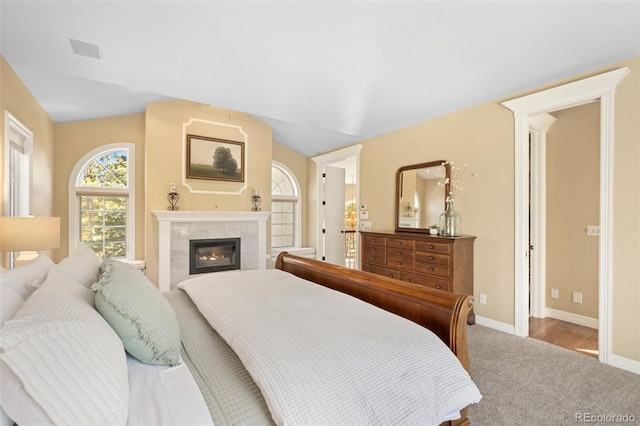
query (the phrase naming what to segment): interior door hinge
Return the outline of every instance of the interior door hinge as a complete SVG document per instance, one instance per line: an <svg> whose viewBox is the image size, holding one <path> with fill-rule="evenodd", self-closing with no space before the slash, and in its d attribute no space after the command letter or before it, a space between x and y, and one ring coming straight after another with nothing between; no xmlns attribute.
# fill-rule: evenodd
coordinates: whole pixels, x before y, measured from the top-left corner
<svg viewBox="0 0 640 426"><path fill-rule="evenodd" d="M324 256L322 256L322 261L326 261L326 257Z"/></svg>
<svg viewBox="0 0 640 426"><path fill-rule="evenodd" d="M324 234L326 233L326 229L323 228L322 231L323 235Z"/></svg>
<svg viewBox="0 0 640 426"><path fill-rule="evenodd" d="M326 178L326 173L322 173L322 177L325 178Z"/></svg>
<svg viewBox="0 0 640 426"><path fill-rule="evenodd" d="M322 205L325 206L326 205L326 201L322 201Z"/></svg>

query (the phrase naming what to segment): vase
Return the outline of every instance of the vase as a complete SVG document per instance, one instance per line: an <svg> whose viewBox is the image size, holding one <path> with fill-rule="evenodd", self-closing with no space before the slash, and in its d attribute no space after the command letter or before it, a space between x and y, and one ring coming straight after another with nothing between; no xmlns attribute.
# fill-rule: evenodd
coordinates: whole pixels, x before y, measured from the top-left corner
<svg viewBox="0 0 640 426"><path fill-rule="evenodd" d="M439 222L439 234L442 236L448 236L450 237L461 236L461 215L454 210L454 201L451 199L446 199L446 208L444 212L440 215Z"/></svg>

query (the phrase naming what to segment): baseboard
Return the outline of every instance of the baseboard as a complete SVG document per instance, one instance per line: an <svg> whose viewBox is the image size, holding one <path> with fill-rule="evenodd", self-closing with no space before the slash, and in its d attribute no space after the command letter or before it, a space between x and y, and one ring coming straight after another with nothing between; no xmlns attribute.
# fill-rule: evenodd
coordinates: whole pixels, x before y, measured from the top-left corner
<svg viewBox="0 0 640 426"><path fill-rule="evenodd" d="M633 373L640 375L640 361L633 360L619 356L620 355L611 354L610 361L610 365Z"/></svg>
<svg viewBox="0 0 640 426"><path fill-rule="evenodd" d="M515 334L515 326L510 324L505 323L480 316L476 314L475 318L476 324L484 326L503 332L510 334Z"/></svg>
<svg viewBox="0 0 640 426"><path fill-rule="evenodd" d="M599 322L598 319L584 316L568 312L558 310L550 308L546 308L545 311L546 316L552 318L595 329L598 329Z"/></svg>

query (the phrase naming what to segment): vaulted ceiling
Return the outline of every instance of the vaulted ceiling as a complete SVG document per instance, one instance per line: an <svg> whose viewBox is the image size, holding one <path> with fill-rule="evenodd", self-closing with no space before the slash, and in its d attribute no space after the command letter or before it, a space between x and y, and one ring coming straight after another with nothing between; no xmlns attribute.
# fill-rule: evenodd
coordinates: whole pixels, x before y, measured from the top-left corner
<svg viewBox="0 0 640 426"><path fill-rule="evenodd" d="M180 98L248 113L272 126L274 139L308 157L471 106L531 89L640 55L640 1L415 1L411 2L389 1L193 1L2 1L0 5L0 52L56 123L140 112L149 101Z"/></svg>

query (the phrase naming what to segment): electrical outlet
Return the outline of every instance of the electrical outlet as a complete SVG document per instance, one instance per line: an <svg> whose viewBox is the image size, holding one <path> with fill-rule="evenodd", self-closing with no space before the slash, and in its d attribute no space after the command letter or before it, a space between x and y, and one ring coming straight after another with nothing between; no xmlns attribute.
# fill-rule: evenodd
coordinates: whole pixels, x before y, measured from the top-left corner
<svg viewBox="0 0 640 426"><path fill-rule="evenodd" d="M372 228L372 222L370 221L360 221L360 224L361 228L365 229L369 229Z"/></svg>
<svg viewBox="0 0 640 426"><path fill-rule="evenodd" d="M556 299L559 298L559 290L555 288L552 288L551 291L551 297Z"/></svg>
<svg viewBox="0 0 640 426"><path fill-rule="evenodd" d="M580 304L582 304L582 293L578 292L573 292L573 303Z"/></svg>
<svg viewBox="0 0 640 426"><path fill-rule="evenodd" d="M593 225L588 225L586 229L587 236L598 236L600 235L600 231L599 226Z"/></svg>
<svg viewBox="0 0 640 426"><path fill-rule="evenodd" d="M360 218L363 219L367 219L369 218L368 211L360 211Z"/></svg>
<svg viewBox="0 0 640 426"><path fill-rule="evenodd" d="M485 304L487 303L486 294L482 294L482 292L479 296L479 303L481 304Z"/></svg>

